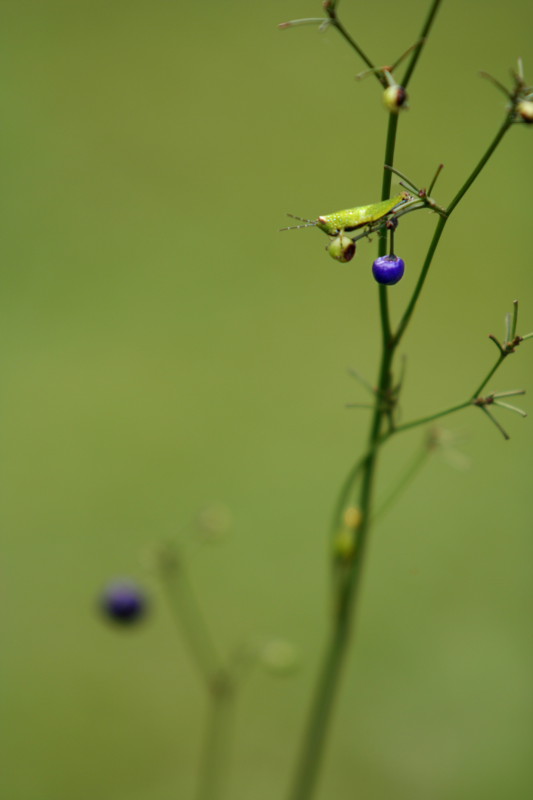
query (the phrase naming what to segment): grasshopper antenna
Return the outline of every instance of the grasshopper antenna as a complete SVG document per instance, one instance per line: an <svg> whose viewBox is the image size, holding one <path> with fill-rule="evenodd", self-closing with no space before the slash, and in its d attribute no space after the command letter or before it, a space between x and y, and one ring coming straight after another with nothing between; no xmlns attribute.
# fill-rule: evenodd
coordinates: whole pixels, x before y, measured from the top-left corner
<svg viewBox="0 0 533 800"><path fill-rule="evenodd" d="M302 225L290 226L279 229L281 231L296 229L300 229L310 227L316 227L316 221L309 220L289 213L287 213L287 216L305 223Z"/></svg>

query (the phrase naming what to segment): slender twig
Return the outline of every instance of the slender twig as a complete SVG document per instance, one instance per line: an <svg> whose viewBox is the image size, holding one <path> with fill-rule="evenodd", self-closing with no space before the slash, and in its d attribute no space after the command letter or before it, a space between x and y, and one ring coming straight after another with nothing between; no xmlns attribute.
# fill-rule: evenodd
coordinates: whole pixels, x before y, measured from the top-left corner
<svg viewBox="0 0 533 800"><path fill-rule="evenodd" d="M348 505L356 483L364 466L364 457L355 463L349 472L341 488L334 510L332 521L332 532L334 536L337 532L339 527L339 523Z"/></svg>
<svg viewBox="0 0 533 800"><path fill-rule="evenodd" d="M459 190L446 209L447 216L449 217L480 173L490 158L508 130L512 126L514 117L514 111L510 111L506 116L503 123L492 142L468 178Z"/></svg>
<svg viewBox="0 0 533 800"><path fill-rule="evenodd" d="M431 28L435 19L436 14L441 3L441 0L434 0L424 24L417 44L414 49L401 82L401 85L406 88L412 76Z"/></svg>
<svg viewBox="0 0 533 800"><path fill-rule="evenodd" d="M494 398L493 395L493 405L507 409L516 413L523 417L528 417L527 413L518 407L513 405Z"/></svg>
<svg viewBox="0 0 533 800"><path fill-rule="evenodd" d="M471 400L473 400L479 396L491 378L500 366L507 356L508 354L502 351L498 359L485 378L473 393L472 392Z"/></svg>
<svg viewBox="0 0 533 800"><path fill-rule="evenodd" d="M503 123L487 150L470 175L446 209L446 216L441 216L438 221L418 280L410 300L395 334L395 344L397 345L402 338L408 325L423 287L436 250L445 226L450 216L479 174L512 124L512 114L507 114Z"/></svg>
<svg viewBox="0 0 533 800"><path fill-rule="evenodd" d="M395 427L394 433L399 433L423 425L427 424L445 416L449 415L472 405L472 401L470 398L469 400L441 411L421 418L416 419L410 422L404 423Z"/></svg>
<svg viewBox="0 0 533 800"><path fill-rule="evenodd" d="M487 416L496 427L503 435L504 439L508 440L511 438L507 432L495 417L484 404L480 408Z"/></svg>
<svg viewBox="0 0 533 800"><path fill-rule="evenodd" d="M346 29L339 19L336 12L335 4L331 3L325 3L324 8L332 24L339 32L347 42L355 51L381 84L386 87L387 83L383 77L376 68L374 64Z"/></svg>
<svg viewBox="0 0 533 800"><path fill-rule="evenodd" d="M159 574L162 586L165 591L172 616L189 648L192 657L208 689L219 670L221 662L188 578L184 560L179 555L176 547L166 549L160 554L159 565Z"/></svg>
<svg viewBox="0 0 533 800"><path fill-rule="evenodd" d="M416 476L427 461L431 454L431 450L428 446L427 442L424 442L423 446L415 455L412 461L400 479L381 503L372 516L372 523L375 523L394 503L399 496L412 481Z"/></svg>
<svg viewBox="0 0 533 800"><path fill-rule="evenodd" d="M206 734L199 778L199 784L197 792L197 800L221 800L226 794L227 777L229 761L229 751L231 743L231 733L235 703L235 687L230 677L226 673L221 672L211 687Z"/></svg>
<svg viewBox="0 0 533 800"><path fill-rule="evenodd" d="M160 554L158 562L159 575L173 617L203 680L209 699L208 718L204 748L200 764L197 800L222 800L225 794L228 765L228 752L231 739L230 730L237 687L230 671L222 665L187 575L185 564L177 547L166 547Z"/></svg>
<svg viewBox="0 0 533 800"><path fill-rule="evenodd" d="M363 386L364 386L371 395L374 396L375 392L374 388L364 376L357 370L353 368L348 369L349 374L353 377Z"/></svg>

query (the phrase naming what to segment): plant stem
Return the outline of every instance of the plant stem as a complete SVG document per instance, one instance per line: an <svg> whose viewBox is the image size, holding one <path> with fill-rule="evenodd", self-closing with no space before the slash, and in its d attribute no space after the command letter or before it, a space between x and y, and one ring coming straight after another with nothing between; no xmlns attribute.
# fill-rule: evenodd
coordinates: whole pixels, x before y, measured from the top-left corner
<svg viewBox="0 0 533 800"><path fill-rule="evenodd" d="M174 619L202 678L208 696L209 706L204 748L200 764L197 800L222 800L226 789L226 777L228 765L228 751L231 741L230 730L237 688L231 671L223 667L198 604L187 574L184 561L176 548L161 551L159 562L159 576Z"/></svg>
<svg viewBox="0 0 533 800"><path fill-rule="evenodd" d="M228 752L231 741L230 731L232 726L235 703L235 688L229 675L221 671L212 683L209 697L208 720L206 727L206 736L199 777L199 784L197 794L197 800L221 800L225 793L227 772L229 760Z"/></svg>
<svg viewBox="0 0 533 800"><path fill-rule="evenodd" d="M481 409L501 433L503 435L504 439L509 440L510 436L507 432L486 406L480 406Z"/></svg>
<svg viewBox="0 0 533 800"><path fill-rule="evenodd" d="M494 365L485 378L472 395L472 400L478 397L481 393L490 379L494 374L505 359L508 354L503 351L500 356Z"/></svg>
<svg viewBox="0 0 533 800"><path fill-rule="evenodd" d="M482 170L507 131L512 126L512 113L507 114L503 123L489 147L473 171L452 200L446 210L446 217L440 217L438 221L418 280L410 300L395 334L395 345L399 343L405 332L413 313L424 284L436 250L447 221L452 213Z"/></svg>
<svg viewBox="0 0 533 800"><path fill-rule="evenodd" d="M472 400L470 399L462 403L439 412L415 420L398 426L394 429L394 433L402 432L413 428L422 425L429 423L435 420L448 415L472 405Z"/></svg>
<svg viewBox="0 0 533 800"><path fill-rule="evenodd" d="M332 525L332 532L334 536L338 531L340 520L349 503L350 496L356 481L363 467L365 458L363 457L353 465L342 486L334 511Z"/></svg>
<svg viewBox="0 0 533 800"><path fill-rule="evenodd" d="M162 586L166 593L169 607L180 633L184 639L207 688L210 689L212 683L219 670L220 661L209 631L199 607L193 590L188 578L184 562L177 551L168 551L161 553L159 573Z"/></svg>
<svg viewBox="0 0 533 800"><path fill-rule="evenodd" d="M431 454L431 450L425 441L419 452L416 453L411 463L398 482L381 503L373 515L372 520L373 524L387 511L401 493L415 477L426 462Z"/></svg>
<svg viewBox="0 0 533 800"><path fill-rule="evenodd" d="M512 122L508 114L504 124L481 160L449 206L446 217L440 217L415 289L395 335L391 335L387 288L379 286L379 301L382 335L382 350L374 410L370 429L367 452L362 461L355 466L344 487L337 505L337 515L342 513L347 496L361 472L361 488L359 498L361 522L357 530L354 553L338 583L333 630L325 651L322 665L291 793L290 800L310 800L315 789L343 664L352 628L352 619L358 596L371 522L371 511L377 461L380 447L392 433L383 436L382 429L389 412L383 399L388 397L391 385L391 371L394 354L411 318L448 217L460 201L488 160ZM419 45L415 48L408 65L403 82L404 87L411 78L422 48L441 1L434 0L425 21ZM390 114L389 119L384 164L393 165L398 122L398 115ZM374 66L346 31L336 16L335 10L332 6L327 12L333 23L371 70ZM382 199L389 198L392 173L385 168L382 183ZM471 404L470 400L460 405L425 419L426 422ZM387 246L386 236L379 239L379 253L384 256ZM418 421L401 429L422 423Z"/></svg>
<svg viewBox="0 0 533 800"><path fill-rule="evenodd" d="M394 434L408 430L418 426L426 424L444 416L448 415L465 408L474 405L474 401L479 397L482 391L490 379L495 373L509 353L502 351L499 357L484 379L467 401L439 412L405 423L394 428L392 432L384 437L383 442ZM479 407L484 408L484 406Z"/></svg>
<svg viewBox="0 0 533 800"><path fill-rule="evenodd" d="M375 75L377 79L383 86L387 86L385 79L380 75L372 61L368 57L348 32L344 26L340 21L333 6L325 7L326 12L331 20L331 24L335 27L347 42L355 51L367 66Z"/></svg>
<svg viewBox="0 0 533 800"><path fill-rule="evenodd" d="M388 304L388 291L386 286L380 284L379 289L379 301L383 346L384 350L388 347L392 337ZM394 159L395 148L398 123L398 114L390 113L389 116L385 149L385 157L384 164L392 166ZM383 169L381 199L384 200L390 197L392 177L392 172L384 167ZM387 236L380 236L378 242L378 252L379 256L385 255L387 251ZM378 402L384 395L377 395Z"/></svg>
<svg viewBox="0 0 533 800"><path fill-rule="evenodd" d="M506 115L503 123L491 144L469 177L462 186L446 209L446 214L449 217L480 173L490 158L500 142L513 123L514 109Z"/></svg>
<svg viewBox="0 0 533 800"><path fill-rule="evenodd" d="M424 24L417 44L414 49L407 66L406 71L400 85L406 88L411 78L430 30L434 21L436 14L441 3L441 0L434 0L431 6Z"/></svg>
<svg viewBox="0 0 533 800"><path fill-rule="evenodd" d="M411 298L399 324L395 336L395 343L399 344L411 319L413 313L419 296L423 287L436 250L448 218L443 217L439 217L432 240L429 247L421 272Z"/></svg>

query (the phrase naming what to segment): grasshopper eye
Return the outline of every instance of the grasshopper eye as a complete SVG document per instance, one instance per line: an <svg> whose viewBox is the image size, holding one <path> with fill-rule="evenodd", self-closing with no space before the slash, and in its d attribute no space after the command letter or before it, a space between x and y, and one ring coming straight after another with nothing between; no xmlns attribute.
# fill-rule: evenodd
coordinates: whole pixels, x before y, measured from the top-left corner
<svg viewBox="0 0 533 800"><path fill-rule="evenodd" d="M327 249L331 257L343 263L349 262L354 257L356 250L356 245L354 241L345 235L339 235L333 239Z"/></svg>
<svg viewBox="0 0 533 800"><path fill-rule="evenodd" d="M383 94L383 101L386 107L393 113L398 113L403 108L408 108L407 104L408 96L406 90L401 86L395 84L387 87Z"/></svg>

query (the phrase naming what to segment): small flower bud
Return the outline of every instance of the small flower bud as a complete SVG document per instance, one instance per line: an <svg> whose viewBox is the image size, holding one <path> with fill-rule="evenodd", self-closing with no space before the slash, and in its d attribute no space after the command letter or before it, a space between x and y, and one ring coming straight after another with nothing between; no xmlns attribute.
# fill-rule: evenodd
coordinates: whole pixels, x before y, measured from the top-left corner
<svg viewBox="0 0 533 800"><path fill-rule="evenodd" d="M196 528L199 535L206 543L216 543L223 540L230 530L232 525L232 519L230 510L226 507L222 505L215 505L204 508L199 514L196 519Z"/></svg>
<svg viewBox="0 0 533 800"><path fill-rule="evenodd" d="M517 104L516 109L517 112L523 121L527 124L533 123L533 101L529 100L522 100Z"/></svg>
<svg viewBox="0 0 533 800"><path fill-rule="evenodd" d="M400 281L404 274L405 266L404 260L392 254L377 258L373 263L372 270L375 280L379 283L385 285L393 285Z"/></svg>
<svg viewBox="0 0 533 800"><path fill-rule="evenodd" d="M355 242L347 236L339 234L331 242L327 249L331 257L343 263L348 262L352 259L355 254L356 250Z"/></svg>
<svg viewBox="0 0 533 800"><path fill-rule="evenodd" d="M362 514L359 508L355 506L350 506L345 510L343 520L346 527L354 530L358 528L362 520Z"/></svg>
<svg viewBox="0 0 533 800"><path fill-rule="evenodd" d="M275 639L265 642L260 652L260 658L263 665L269 671L280 674L288 674L296 668L298 663L298 654L297 650L293 644L287 641L278 639Z"/></svg>
<svg viewBox="0 0 533 800"><path fill-rule="evenodd" d="M408 96L406 90L402 87L396 84L386 87L383 96L383 101L388 110L394 113L398 113L403 108L407 108L407 102Z"/></svg>
<svg viewBox="0 0 533 800"><path fill-rule="evenodd" d="M351 560L355 552L356 544L355 528L344 528L339 531L335 537L333 547L334 555L340 560L345 562Z"/></svg>

